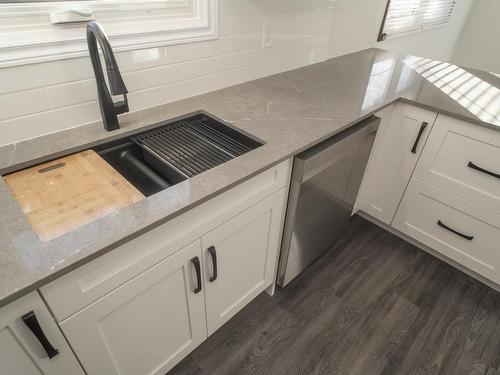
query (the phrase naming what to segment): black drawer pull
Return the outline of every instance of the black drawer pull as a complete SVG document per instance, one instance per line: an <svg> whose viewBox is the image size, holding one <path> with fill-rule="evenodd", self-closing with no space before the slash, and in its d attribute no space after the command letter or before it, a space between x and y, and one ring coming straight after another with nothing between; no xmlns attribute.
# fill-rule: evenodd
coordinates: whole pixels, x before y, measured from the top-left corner
<svg viewBox="0 0 500 375"><path fill-rule="evenodd" d="M441 227L463 238L467 240L472 241L474 237L475 236L469 236L459 232L451 228L446 225L440 220L438 220L437 224Z"/></svg>
<svg viewBox="0 0 500 375"><path fill-rule="evenodd" d="M202 289L201 270L199 257L195 257L191 259L191 261L195 268L197 280L197 285L193 292L194 294L198 294Z"/></svg>
<svg viewBox="0 0 500 375"><path fill-rule="evenodd" d="M500 174L495 173L482 168L474 164L473 162L469 161L468 166L469 167L473 169L481 172L494 177L500 179Z"/></svg>
<svg viewBox="0 0 500 375"><path fill-rule="evenodd" d="M423 122L418 133L417 137L411 150L412 153L416 154L418 145L423 134L423 133L428 125L428 123L427 122Z"/></svg>
<svg viewBox="0 0 500 375"><path fill-rule="evenodd" d="M59 354L59 350L53 347L45 335L33 310L25 314L21 318L22 320L38 340L44 349L49 359L53 358Z"/></svg>
<svg viewBox="0 0 500 375"><path fill-rule="evenodd" d="M211 278L210 276L209 282L214 282L217 278L217 259L216 250L214 246L210 246L208 249L208 251L212 259L213 270L213 274Z"/></svg>

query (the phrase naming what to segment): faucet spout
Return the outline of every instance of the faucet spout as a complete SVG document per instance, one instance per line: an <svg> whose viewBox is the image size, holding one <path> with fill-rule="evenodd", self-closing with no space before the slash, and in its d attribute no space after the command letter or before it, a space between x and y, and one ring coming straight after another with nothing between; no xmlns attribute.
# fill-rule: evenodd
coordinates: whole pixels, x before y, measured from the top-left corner
<svg viewBox="0 0 500 375"><path fill-rule="evenodd" d="M108 131L119 129L119 124L117 115L129 111L127 96L128 92L117 64L112 48L106 35L101 25L94 21L90 21L87 25L86 32L88 48L92 64L97 86L98 97L104 128ZM109 83L112 95L123 95L123 100L115 103L107 86L99 56L98 43L101 48L104 58Z"/></svg>

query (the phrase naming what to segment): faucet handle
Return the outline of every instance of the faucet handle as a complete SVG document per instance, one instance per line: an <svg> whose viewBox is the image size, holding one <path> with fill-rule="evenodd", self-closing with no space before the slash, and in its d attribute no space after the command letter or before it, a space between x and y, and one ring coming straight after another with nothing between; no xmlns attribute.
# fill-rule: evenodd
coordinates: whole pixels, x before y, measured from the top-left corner
<svg viewBox="0 0 500 375"><path fill-rule="evenodd" d="M125 92L123 95L124 100L116 102L114 104L115 113L118 114L123 114L121 113L129 112L129 108L127 95Z"/></svg>

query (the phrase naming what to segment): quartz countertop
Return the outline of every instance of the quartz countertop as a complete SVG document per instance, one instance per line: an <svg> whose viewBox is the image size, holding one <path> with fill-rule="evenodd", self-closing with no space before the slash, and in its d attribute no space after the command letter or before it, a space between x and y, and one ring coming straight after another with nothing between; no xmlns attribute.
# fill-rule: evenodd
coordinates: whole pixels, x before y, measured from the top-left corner
<svg viewBox="0 0 500 375"><path fill-rule="evenodd" d="M43 285L131 239L165 222L270 167L324 140L397 100L402 100L484 126L500 130L500 78L489 73L465 69L449 64L412 56L404 56L378 49L369 49L295 70L264 78L180 101L120 116L121 129L111 133L105 132L100 122L94 123L10 145L0 147L0 172L4 174L23 167L85 149L139 130L151 124L199 110L204 110L267 142L264 146L163 191L49 242L40 241L3 180L0 181L0 306L5 304Z"/></svg>

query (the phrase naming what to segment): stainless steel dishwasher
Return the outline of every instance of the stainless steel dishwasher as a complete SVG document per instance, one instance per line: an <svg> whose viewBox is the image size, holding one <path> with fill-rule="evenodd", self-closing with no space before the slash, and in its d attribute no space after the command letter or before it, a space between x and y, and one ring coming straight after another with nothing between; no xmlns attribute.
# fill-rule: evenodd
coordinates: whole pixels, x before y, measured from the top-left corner
<svg viewBox="0 0 500 375"><path fill-rule="evenodd" d="M325 251L332 247L347 227L366 167L380 121L378 117L372 116L295 157L285 223L278 273L278 285L284 287L312 262Z"/></svg>

